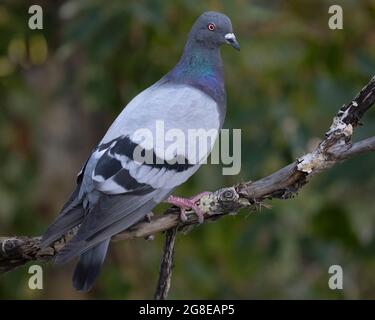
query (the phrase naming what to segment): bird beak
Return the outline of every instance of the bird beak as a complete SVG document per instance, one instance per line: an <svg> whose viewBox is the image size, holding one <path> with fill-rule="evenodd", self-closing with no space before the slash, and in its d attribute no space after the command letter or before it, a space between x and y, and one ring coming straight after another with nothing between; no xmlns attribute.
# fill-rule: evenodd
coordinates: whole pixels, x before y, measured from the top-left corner
<svg viewBox="0 0 375 320"><path fill-rule="evenodd" d="M240 46L234 34L235 33L229 33L225 35L225 39L227 43L235 49L239 51L240 51Z"/></svg>

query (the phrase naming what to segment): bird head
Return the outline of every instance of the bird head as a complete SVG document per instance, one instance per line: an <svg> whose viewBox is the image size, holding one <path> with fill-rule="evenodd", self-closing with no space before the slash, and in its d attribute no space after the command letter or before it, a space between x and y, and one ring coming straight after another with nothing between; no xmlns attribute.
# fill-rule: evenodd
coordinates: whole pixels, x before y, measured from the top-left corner
<svg viewBox="0 0 375 320"><path fill-rule="evenodd" d="M240 50L240 46L233 32L231 21L227 16L221 13L217 12L209 11L211 12L205 12L200 16L198 18L194 24L190 33L190 39L199 43L202 45L215 48L215 47L219 47L224 44L228 44L237 50Z"/></svg>

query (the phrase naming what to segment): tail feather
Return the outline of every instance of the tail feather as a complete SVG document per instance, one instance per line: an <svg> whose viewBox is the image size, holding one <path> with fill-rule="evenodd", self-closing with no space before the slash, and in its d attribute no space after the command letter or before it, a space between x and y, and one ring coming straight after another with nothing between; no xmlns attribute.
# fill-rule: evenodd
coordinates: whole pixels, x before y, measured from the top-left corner
<svg viewBox="0 0 375 320"><path fill-rule="evenodd" d="M95 206L85 217L74 238L69 241L59 252L53 261L57 264L62 264L66 263L73 258L80 255L90 248L135 224L143 218L157 204L153 199L153 194L138 196L129 194L120 197L108 196L102 198L103 203Z"/></svg>
<svg viewBox="0 0 375 320"><path fill-rule="evenodd" d="M86 291L90 290L95 281L99 274L103 263L105 259L110 239L107 239L93 247L81 255L78 263L75 269L73 277L73 285L76 290L82 291Z"/></svg>
<svg viewBox="0 0 375 320"><path fill-rule="evenodd" d="M77 225L81 223L84 215L84 211L81 200L79 198L80 182L74 190L56 218L53 223L49 226L47 230L42 237L41 244L41 249L46 247L63 236L67 232Z"/></svg>
<svg viewBox="0 0 375 320"><path fill-rule="evenodd" d="M64 214L59 215L55 220L48 228L44 234L42 238L41 245L41 249L46 247L63 236L67 232L77 225L80 224L84 216L84 209L80 206L70 210L70 211Z"/></svg>
<svg viewBox="0 0 375 320"><path fill-rule="evenodd" d="M64 215L65 214L81 203L81 201L79 197L80 185L81 184L77 185L73 192L71 194L69 198L62 208L60 214L60 215Z"/></svg>

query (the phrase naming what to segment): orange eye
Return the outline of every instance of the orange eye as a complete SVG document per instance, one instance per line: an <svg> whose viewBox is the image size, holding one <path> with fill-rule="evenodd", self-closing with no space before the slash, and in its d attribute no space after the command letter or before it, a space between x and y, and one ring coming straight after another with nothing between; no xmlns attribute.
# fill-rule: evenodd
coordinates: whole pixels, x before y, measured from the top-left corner
<svg viewBox="0 0 375 320"><path fill-rule="evenodd" d="M216 27L214 23L209 23L207 26L208 30L213 31L214 31Z"/></svg>

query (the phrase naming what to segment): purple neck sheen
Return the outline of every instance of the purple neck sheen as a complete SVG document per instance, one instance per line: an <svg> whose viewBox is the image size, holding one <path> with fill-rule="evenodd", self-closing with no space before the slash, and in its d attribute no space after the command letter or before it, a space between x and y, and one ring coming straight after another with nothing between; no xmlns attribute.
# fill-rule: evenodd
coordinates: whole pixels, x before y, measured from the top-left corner
<svg viewBox="0 0 375 320"><path fill-rule="evenodd" d="M193 45L188 42L185 47L184 52L180 60L173 70L167 75L168 79L174 83L187 84L197 88L201 90L210 96L215 100L220 103L225 100L225 94L223 74L223 67L219 48L213 48L202 46L196 43Z"/></svg>

